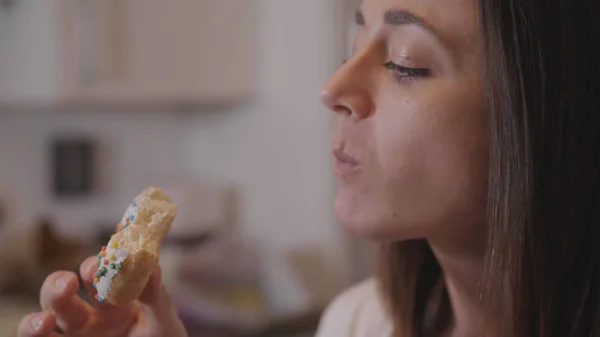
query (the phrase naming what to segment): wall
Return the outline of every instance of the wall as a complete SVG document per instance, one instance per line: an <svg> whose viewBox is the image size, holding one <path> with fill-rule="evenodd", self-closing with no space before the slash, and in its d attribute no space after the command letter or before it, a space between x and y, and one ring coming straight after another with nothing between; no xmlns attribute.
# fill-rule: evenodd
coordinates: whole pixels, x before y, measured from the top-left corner
<svg viewBox="0 0 600 337"><path fill-rule="evenodd" d="M63 113L0 115L0 181L5 183L4 189L21 191L16 196L23 208L36 211L53 210L70 231L83 232L77 223L119 210L124 200L112 197L141 186L142 181L161 180L173 173L231 180L242 186L243 206L240 230L261 246L261 252L266 259L266 278L275 308L280 311L295 311L307 304L307 298L297 277L287 264L289 253L308 249L322 254L314 263L322 263L320 268L323 288L328 284L335 288L347 282L351 265L346 252L346 238L334 221L332 206L335 180L331 170L330 139L333 116L318 101L319 88L343 60L345 44L339 37L343 36L344 0L259 0L258 7L260 21L259 56L260 92L255 102L228 110L184 115L160 114L133 114ZM44 179L44 140L56 131L85 129L104 138L103 150L112 181L107 180L101 196L73 207L52 201L47 195L38 191L48 184ZM128 171L131 167L144 168L144 173Z"/></svg>

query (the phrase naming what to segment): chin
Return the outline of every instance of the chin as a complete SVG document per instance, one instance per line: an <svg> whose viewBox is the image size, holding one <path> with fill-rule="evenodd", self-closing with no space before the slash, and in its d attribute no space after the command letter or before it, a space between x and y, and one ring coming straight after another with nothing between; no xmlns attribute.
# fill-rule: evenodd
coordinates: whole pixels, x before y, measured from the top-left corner
<svg viewBox="0 0 600 337"><path fill-rule="evenodd" d="M367 198L352 198L339 191L335 201L335 216L340 225L351 235L368 240L380 242L401 241L421 238L424 236L422 224L413 223L399 216L397 211L388 209L384 207L385 203Z"/></svg>
<svg viewBox="0 0 600 337"><path fill-rule="evenodd" d="M379 241L381 234L370 224L355 218L350 219L336 212L336 218L339 223L343 227L346 232L352 236L372 241Z"/></svg>
<svg viewBox="0 0 600 337"><path fill-rule="evenodd" d="M389 232L390 225L386 225L386 221L380 217L381 213L365 204L361 204L350 202L341 195L338 194L335 203L335 215L338 222L350 235L373 241L381 241L387 236L385 232Z"/></svg>

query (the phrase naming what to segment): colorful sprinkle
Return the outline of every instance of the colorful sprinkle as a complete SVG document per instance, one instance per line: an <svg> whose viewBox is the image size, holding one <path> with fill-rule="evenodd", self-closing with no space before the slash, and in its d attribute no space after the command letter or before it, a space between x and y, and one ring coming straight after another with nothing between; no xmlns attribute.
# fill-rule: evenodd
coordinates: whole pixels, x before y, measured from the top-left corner
<svg viewBox="0 0 600 337"><path fill-rule="evenodd" d="M98 277L103 277L107 272L107 268L105 267L103 267L98 271L97 276Z"/></svg>
<svg viewBox="0 0 600 337"><path fill-rule="evenodd" d="M108 246L103 246L101 250L104 251L106 251L107 247Z"/></svg>
<svg viewBox="0 0 600 337"><path fill-rule="evenodd" d="M131 214L130 219L132 222L135 218L135 216L133 215L132 216Z"/></svg>
<svg viewBox="0 0 600 337"><path fill-rule="evenodd" d="M136 201L133 201L132 204L135 208L137 205Z"/></svg>
<svg viewBox="0 0 600 337"><path fill-rule="evenodd" d="M100 252L100 256L103 257L107 256L106 255L106 253L107 252L104 251Z"/></svg>
<svg viewBox="0 0 600 337"><path fill-rule="evenodd" d="M107 259L105 260L104 261L104 265L108 265L109 264L109 260Z"/></svg>
<svg viewBox="0 0 600 337"><path fill-rule="evenodd" d="M94 281L94 283L99 283L99 278L95 278Z"/></svg>
<svg viewBox="0 0 600 337"><path fill-rule="evenodd" d="M99 297L98 300L98 302L103 303L104 302L104 298Z"/></svg>
<svg viewBox="0 0 600 337"><path fill-rule="evenodd" d="M129 224L131 220L129 219L131 218L126 218L125 221L126 224Z"/></svg>
<svg viewBox="0 0 600 337"><path fill-rule="evenodd" d="M112 248L116 248L114 249L118 248L118 241L117 243L116 241L112 243Z"/></svg>
<svg viewBox="0 0 600 337"><path fill-rule="evenodd" d="M113 261L115 260L115 254L114 253L110 255L110 260Z"/></svg>
<svg viewBox="0 0 600 337"><path fill-rule="evenodd" d="M112 269L116 269L116 264L114 263L112 263L111 266Z"/></svg>

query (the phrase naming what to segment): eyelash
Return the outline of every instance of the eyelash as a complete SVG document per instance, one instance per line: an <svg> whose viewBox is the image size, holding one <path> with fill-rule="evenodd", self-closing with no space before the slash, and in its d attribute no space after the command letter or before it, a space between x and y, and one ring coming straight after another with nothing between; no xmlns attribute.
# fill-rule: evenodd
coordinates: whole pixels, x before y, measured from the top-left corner
<svg viewBox="0 0 600 337"><path fill-rule="evenodd" d="M430 70L423 68L414 68L404 67L394 63L390 61L384 64L385 68L391 71L393 76L394 80L401 82L407 80L414 80L418 78L422 78L426 77L430 75Z"/></svg>

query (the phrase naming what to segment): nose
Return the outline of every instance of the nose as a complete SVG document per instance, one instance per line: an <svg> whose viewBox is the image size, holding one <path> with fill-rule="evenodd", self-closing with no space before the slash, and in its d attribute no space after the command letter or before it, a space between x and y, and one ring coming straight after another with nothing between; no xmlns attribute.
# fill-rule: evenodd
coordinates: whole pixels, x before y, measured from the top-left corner
<svg viewBox="0 0 600 337"><path fill-rule="evenodd" d="M373 107L369 90L369 74L368 69L365 64L362 64L360 59L354 58L345 63L326 83L322 88L321 93L321 100L325 106L337 114L358 120L366 118L372 113Z"/></svg>

